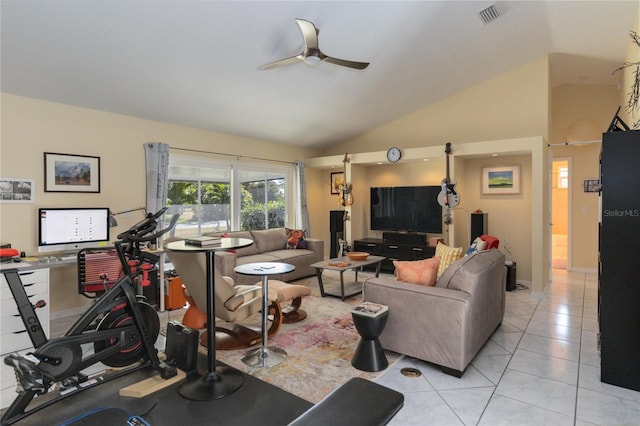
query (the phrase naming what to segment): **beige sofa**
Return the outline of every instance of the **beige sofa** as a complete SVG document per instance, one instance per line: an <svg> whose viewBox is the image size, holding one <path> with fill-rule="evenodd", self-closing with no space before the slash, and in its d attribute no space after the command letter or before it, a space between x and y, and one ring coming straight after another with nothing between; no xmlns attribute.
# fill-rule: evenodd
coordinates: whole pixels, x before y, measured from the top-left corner
<svg viewBox="0 0 640 426"><path fill-rule="evenodd" d="M379 338L383 348L439 365L445 373L461 377L468 365L503 320L505 309L505 288L506 272L504 255L495 248L466 256L450 265L432 287L398 281L392 277L369 278L363 285L364 300L389 306L388 322Z"/></svg>
<svg viewBox="0 0 640 426"><path fill-rule="evenodd" d="M272 280L278 280L287 282L316 274L315 268L309 266L324 259L324 241L317 239L305 238L307 249L286 249L287 240L284 227L264 230L227 232L228 237L245 238L252 239L255 243L250 246L230 252L216 252L215 261L215 267L220 271L222 275L232 277L237 285L251 285L256 283L256 277L234 273L234 268L239 265L257 262L282 262L291 264L295 266L295 270L286 274L268 276Z"/></svg>

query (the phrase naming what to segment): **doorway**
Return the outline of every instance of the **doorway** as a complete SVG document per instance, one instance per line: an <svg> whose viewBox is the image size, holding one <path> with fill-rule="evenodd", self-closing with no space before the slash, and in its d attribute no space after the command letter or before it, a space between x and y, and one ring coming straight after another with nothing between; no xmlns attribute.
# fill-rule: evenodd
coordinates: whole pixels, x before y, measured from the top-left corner
<svg viewBox="0 0 640 426"><path fill-rule="evenodd" d="M551 251L552 267L555 269L568 269L569 248L568 246L569 236L569 207L570 171L570 163L568 159L554 159L553 161L551 186L552 190L552 220Z"/></svg>

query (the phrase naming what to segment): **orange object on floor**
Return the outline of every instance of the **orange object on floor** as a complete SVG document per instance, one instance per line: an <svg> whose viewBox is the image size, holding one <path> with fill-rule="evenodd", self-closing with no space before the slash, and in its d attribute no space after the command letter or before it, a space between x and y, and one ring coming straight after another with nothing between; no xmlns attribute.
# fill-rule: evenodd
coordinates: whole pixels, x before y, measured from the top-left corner
<svg viewBox="0 0 640 426"><path fill-rule="evenodd" d="M174 277L168 278L168 290L165 296L165 309L169 310L173 310L182 308L185 306L186 302L183 291L182 281L178 276Z"/></svg>

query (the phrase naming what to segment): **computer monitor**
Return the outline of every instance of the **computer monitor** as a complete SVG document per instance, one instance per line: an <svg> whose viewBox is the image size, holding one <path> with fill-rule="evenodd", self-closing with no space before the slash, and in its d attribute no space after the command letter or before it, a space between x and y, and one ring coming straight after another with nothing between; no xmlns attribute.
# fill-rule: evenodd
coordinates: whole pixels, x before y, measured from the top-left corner
<svg viewBox="0 0 640 426"><path fill-rule="evenodd" d="M38 252L53 252L76 251L84 248L97 246L109 241L109 208L39 208L38 215Z"/></svg>

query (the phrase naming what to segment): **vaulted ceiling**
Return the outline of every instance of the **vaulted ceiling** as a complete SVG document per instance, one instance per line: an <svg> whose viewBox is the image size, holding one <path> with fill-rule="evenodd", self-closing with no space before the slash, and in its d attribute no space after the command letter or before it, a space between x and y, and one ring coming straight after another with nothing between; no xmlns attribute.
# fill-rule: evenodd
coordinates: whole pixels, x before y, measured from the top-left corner
<svg viewBox="0 0 640 426"><path fill-rule="evenodd" d="M638 6L637 1L323 1L137 1L133 0L85 1L1 1L1 86L2 92L316 149L344 141L541 56L550 55L553 84L616 84L620 77L611 73L623 63ZM311 65L302 62L263 71L262 65L301 53L304 42L295 18L311 20L319 29L319 48L329 56L371 63L365 70L355 70L324 62ZM501 16L485 24L478 13L493 4Z"/></svg>

